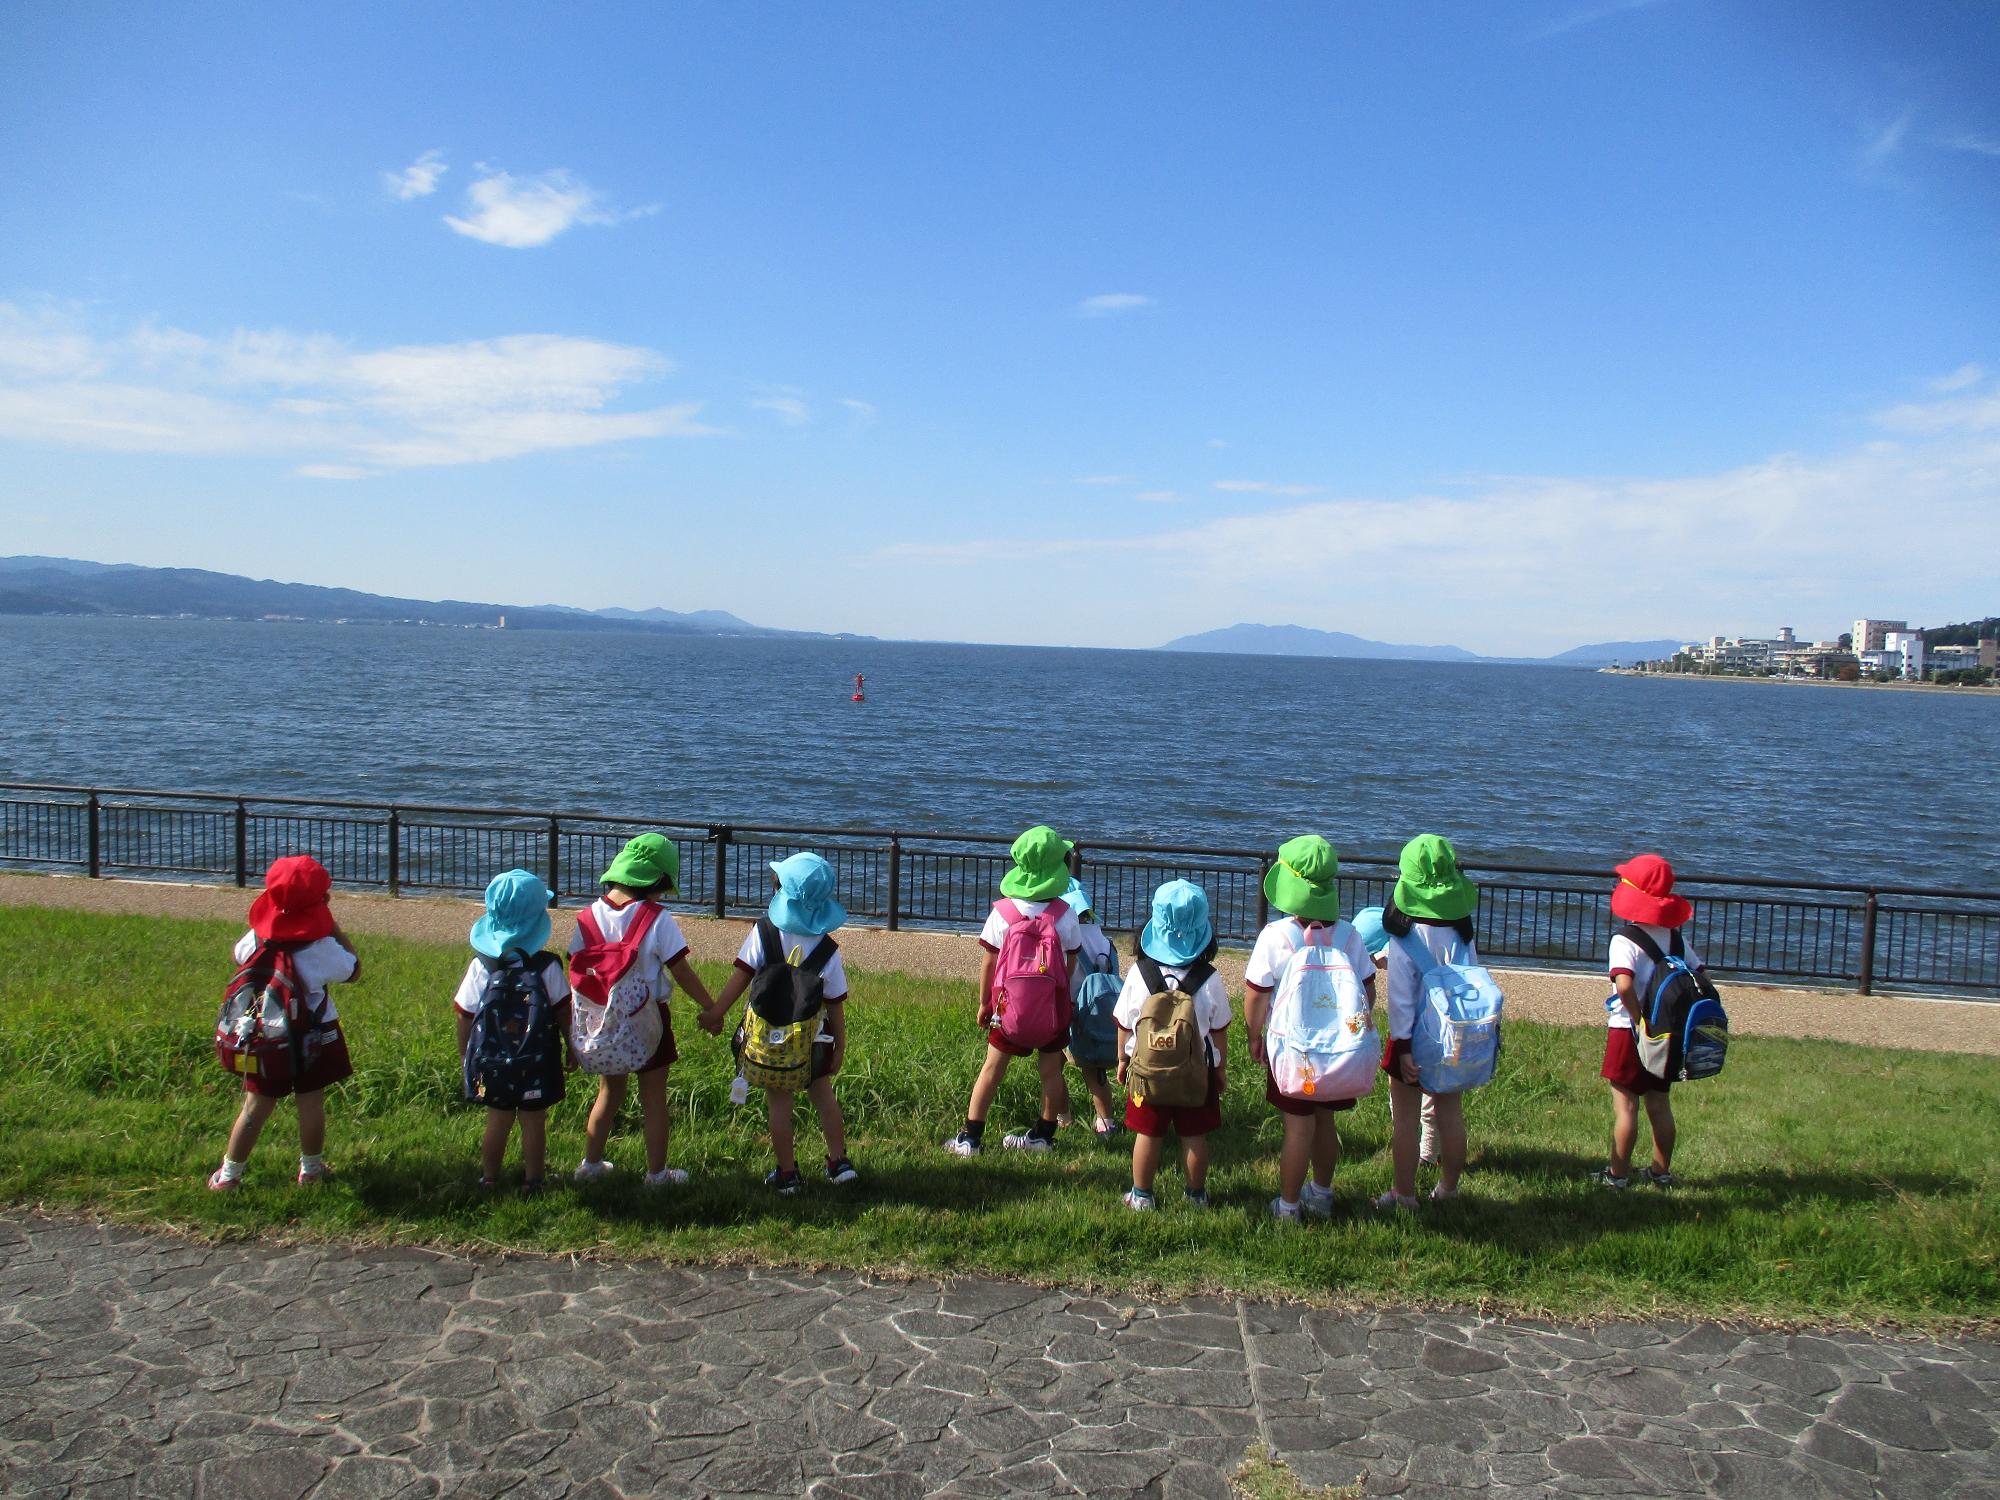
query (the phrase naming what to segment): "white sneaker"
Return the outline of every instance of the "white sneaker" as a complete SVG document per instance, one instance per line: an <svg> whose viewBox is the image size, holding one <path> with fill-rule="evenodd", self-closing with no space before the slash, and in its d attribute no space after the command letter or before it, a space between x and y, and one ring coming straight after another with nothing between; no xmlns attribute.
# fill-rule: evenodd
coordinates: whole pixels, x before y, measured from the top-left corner
<svg viewBox="0 0 2000 1500"><path fill-rule="evenodd" d="M1383 1193L1374 1200L1375 1208L1382 1211L1410 1211L1418 1208L1418 1200L1414 1197L1404 1196L1392 1190Z"/></svg>
<svg viewBox="0 0 2000 1500"><path fill-rule="evenodd" d="M614 1164L607 1160L591 1161L587 1159L580 1163L573 1173L573 1180L580 1182L590 1182L599 1180L611 1174L614 1170Z"/></svg>
<svg viewBox="0 0 2000 1500"><path fill-rule="evenodd" d="M689 1173L683 1169L666 1167L657 1172L648 1172L643 1179L647 1188L657 1188L686 1185L689 1180Z"/></svg>
<svg viewBox="0 0 2000 1500"><path fill-rule="evenodd" d="M1003 1139L1003 1146L1008 1149L1028 1151L1047 1151L1052 1149L1053 1142L1048 1138L1026 1131L1007 1134Z"/></svg>
<svg viewBox="0 0 2000 1500"><path fill-rule="evenodd" d="M1318 1218L1329 1219L1333 1215L1334 1195L1330 1187L1324 1188L1309 1180L1302 1189L1301 1206L1306 1212Z"/></svg>
<svg viewBox="0 0 2000 1500"><path fill-rule="evenodd" d="M1298 1223L1301 1216L1301 1203L1288 1203L1281 1195L1270 1201L1269 1210L1272 1217L1279 1222Z"/></svg>
<svg viewBox="0 0 2000 1500"><path fill-rule="evenodd" d="M981 1152L981 1144L962 1129L954 1138L944 1143L947 1151L956 1156L964 1158L977 1157Z"/></svg>
<svg viewBox="0 0 2000 1500"><path fill-rule="evenodd" d="M1123 1200L1127 1207L1135 1211L1152 1211L1157 1207L1153 1193L1130 1187L1123 1196Z"/></svg>

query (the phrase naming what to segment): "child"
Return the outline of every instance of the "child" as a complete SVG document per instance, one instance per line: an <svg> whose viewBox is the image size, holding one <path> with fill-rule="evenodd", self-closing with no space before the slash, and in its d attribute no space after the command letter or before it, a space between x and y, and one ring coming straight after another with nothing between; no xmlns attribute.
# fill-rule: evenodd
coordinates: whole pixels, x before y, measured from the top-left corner
<svg viewBox="0 0 2000 1500"><path fill-rule="evenodd" d="M274 945L290 953L316 1050L298 1076L276 1084L256 1074L244 1075L245 1096L219 1168L207 1179L211 1191L236 1190L262 1129L281 1097L296 1097L300 1136L299 1186L323 1182L330 1174L323 1157L325 1131L324 1090L353 1074L349 1053L327 985L359 980L358 954L335 922L328 903L332 877L311 855L278 858L268 869L264 890L249 908L249 930L234 946L235 963L246 965L263 945Z"/></svg>
<svg viewBox="0 0 2000 1500"><path fill-rule="evenodd" d="M647 1162L646 1185L655 1188L686 1184L687 1171L666 1166L670 1121L666 1094L667 1070L678 1056L667 1006L676 981L700 1009L712 1009L713 1000L688 960L688 946L677 924L656 899L675 891L679 868L678 848L661 834L651 833L631 838L600 878L604 894L581 914L568 950L574 957L590 942L585 927L593 927L606 943L617 943L639 923L650 923L630 971L618 982L645 985L658 1007L661 1036L650 1057L631 1071L637 1075ZM626 1073L600 1076L598 1094L588 1116L584 1156L573 1177L582 1183L601 1179L614 1169L604 1157L608 1136L626 1095ZM571 1003L571 1046L579 1051L580 1007Z"/></svg>
<svg viewBox="0 0 2000 1500"><path fill-rule="evenodd" d="M454 997L459 1047L468 1087L487 1107L481 1150L481 1188L491 1189L499 1183L509 1136L519 1120L525 1194L539 1193L545 1184L546 1110L565 1099L563 1045L569 1022L569 989L560 959L543 950L551 932L549 888L533 873L516 868L496 875L485 890L485 913L471 926L470 942L475 954ZM487 1029L501 1059L482 1069L479 1057L470 1053L481 1011L487 1011ZM530 1034L519 1034L515 1029L529 1022L531 1008L540 1010L540 1023Z"/></svg>
<svg viewBox="0 0 2000 1500"><path fill-rule="evenodd" d="M1009 849L1013 865L1001 881L1002 900L996 901L978 937L984 952L980 979L978 1023L987 1035L987 1055L973 1089L964 1126L945 1147L955 1155L972 1158L981 1152L987 1114L1012 1059L1036 1054L1042 1085L1042 1111L1036 1125L1003 1138L1006 1148L1045 1152L1053 1146L1059 1114L1066 1108L1067 1088L1063 1073L1069 1021L1067 997L1082 939L1076 915L1059 898L1071 880L1066 861L1072 846L1047 825L1037 825L1021 834ZM995 982L1003 947L1021 953L1023 944L1051 939L1061 952L1061 972L1052 976L1022 975L1022 994L1043 981L1062 986L1061 1003L1053 1007L1058 1025L1044 1036L1022 1037L1013 1024L1027 1009L1044 1007L1049 997L1038 992L1017 1007L1011 1019L1004 1012L1011 999ZM1009 937L1017 926L1027 931Z"/></svg>
<svg viewBox="0 0 2000 1500"><path fill-rule="evenodd" d="M1265 895L1283 916L1260 931L1246 966L1246 1022L1253 1059L1266 1070L1266 1100L1283 1115L1284 1132L1280 1162L1280 1195L1270 1203L1274 1218L1296 1222L1302 1210L1323 1219L1332 1215L1331 1179L1340 1153L1334 1112L1354 1108L1354 1099L1327 1101L1286 1096L1279 1091L1264 1040L1271 998L1290 957L1306 945L1306 924L1325 924L1331 929L1324 942L1346 954L1371 1008L1376 994L1374 963L1362 939L1350 924L1340 920L1337 885L1338 861L1334 848L1319 835L1304 835L1282 844L1264 882Z"/></svg>
<svg viewBox="0 0 2000 1500"><path fill-rule="evenodd" d="M724 1018L758 971L770 965L803 964L816 969L822 989L820 1014L809 1023L815 1027L807 1092L818 1116L825 1143L825 1176L831 1184L855 1183L859 1175L845 1152L844 1125L832 1082L843 1064L846 1042L844 1005L849 990L840 955L828 935L845 923L847 914L835 897L835 872L818 853L801 852L769 865L777 888L767 908L767 921L753 925L736 957L735 970L712 1006L700 1018L704 1029L720 1035ZM802 1186L795 1155L794 1096L789 1088L766 1088L768 1119L776 1165L764 1181L782 1195L795 1195ZM740 1027L734 1043L740 1057L746 1034Z"/></svg>
<svg viewBox="0 0 2000 1500"><path fill-rule="evenodd" d="M1077 1018L1072 1023L1072 1044L1083 1014L1084 987L1092 983L1092 975L1109 976L1098 981L1110 996L1119 972L1115 948L1099 923L1086 887L1072 878L1061 899L1077 916L1081 941L1079 957L1072 976L1072 1000ZM1068 1059L1084 1078L1093 1106L1095 1132L1101 1140L1110 1140L1123 1130L1116 1116L1107 1066L1078 1057L1075 1045L1070 1046ZM1056 1117L1059 1127L1072 1123L1066 1106Z"/></svg>
<svg viewBox="0 0 2000 1500"><path fill-rule="evenodd" d="M1153 1181L1162 1156L1165 1132L1171 1127L1180 1137L1184 1162L1184 1197L1192 1206L1207 1207L1208 1134L1221 1126L1220 1098L1225 1085L1226 1038L1231 1012L1225 988L1211 966L1217 947L1203 888L1182 879L1160 885L1153 898L1151 918L1134 942L1135 963L1128 969L1115 1012L1119 1030L1121 1083L1128 1079L1142 1012L1152 995L1192 983L1194 1018L1206 1062L1207 1094L1200 1104L1167 1106L1146 1101L1136 1089L1126 1105L1125 1124L1135 1133L1131 1186L1123 1200L1134 1211L1154 1209Z"/></svg>
<svg viewBox="0 0 2000 1500"><path fill-rule="evenodd" d="M1653 1186L1665 1188L1674 1184L1671 1166L1677 1132L1668 1094L1671 1084L1647 1071L1640 1061L1634 1027L1652 983L1655 963L1641 945L1621 931L1610 940L1608 966L1615 993L1606 1000L1607 1030L1601 1074L1610 1084L1614 1095L1614 1124L1610 1162L1594 1179L1607 1187L1622 1190L1630 1185L1630 1160L1637 1138L1638 1116L1642 1103L1651 1127L1653 1155L1643 1177ZM1676 931L1692 918L1692 904L1673 892L1675 876L1671 865L1661 856L1649 852L1615 868L1619 880L1610 897L1611 914L1640 928L1664 953L1670 951ZM1680 953L1689 967L1698 971L1705 966L1691 946L1684 945Z"/></svg>
<svg viewBox="0 0 2000 1500"><path fill-rule="evenodd" d="M1434 1095L1421 1088L1410 1046L1424 985L1417 963L1397 940L1386 943L1388 1033L1381 1068L1390 1081L1394 1186L1375 1201L1379 1209L1416 1207L1416 1177L1425 1136L1430 1136L1441 1159L1441 1176L1429 1195L1438 1201L1453 1198L1465 1163L1466 1141L1460 1093ZM1438 835L1421 835L1406 844L1399 858L1399 877L1381 919L1386 936L1395 939L1415 936L1440 962L1478 964L1471 917L1479 899L1477 889L1459 870L1453 845Z"/></svg>

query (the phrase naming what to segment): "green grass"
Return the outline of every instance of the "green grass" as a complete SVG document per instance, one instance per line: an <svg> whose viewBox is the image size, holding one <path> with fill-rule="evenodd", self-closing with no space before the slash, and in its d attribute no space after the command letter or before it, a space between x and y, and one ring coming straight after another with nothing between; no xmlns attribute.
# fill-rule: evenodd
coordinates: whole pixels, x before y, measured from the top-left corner
<svg viewBox="0 0 2000 1500"><path fill-rule="evenodd" d="M1511 1023L1501 1077L1467 1100L1472 1149L1466 1202L1383 1218L1359 1206L1389 1184L1386 1091L1344 1116L1339 1212L1330 1224L1270 1224L1279 1125L1244 1066L1240 1022L1206 1214L1182 1206L1176 1168L1161 1173L1159 1213L1134 1216L1119 1203L1130 1155L1073 1130L1050 1155L1025 1159L997 1149L997 1135L1035 1113L1034 1070L1016 1066L992 1115L994 1148L970 1163L944 1155L981 1055L970 985L855 972L849 1061L838 1085L863 1183L840 1191L814 1179L791 1201L762 1188L770 1158L758 1107L730 1107L728 1050L678 1013L672 1160L695 1173L690 1189L665 1196L641 1191L636 1105L611 1145L620 1180L531 1200L476 1192L479 1112L459 1101L450 1001L466 950L384 939L364 943L366 982L338 992L358 1075L331 1095L329 1157L340 1176L319 1192L290 1187L296 1116L281 1105L239 1194L204 1191L236 1104L235 1083L214 1064L209 1036L236 928L222 924L0 908L0 1196L214 1234L265 1234L702 1260L737 1259L941 1273L988 1272L1131 1294L1226 1291L1339 1302L1447 1303L1583 1317L1678 1313L1813 1322L1892 1322L1935 1328L2000 1317L1995 1191L2000 1153L2000 1061L1763 1038L1742 1038L1722 1079L1677 1090L1682 1188L1609 1193L1583 1180L1602 1161L1609 1116L1597 1031ZM551 1123L552 1168L574 1165L591 1084L580 1079ZM802 1122L801 1159L817 1161L817 1127Z"/></svg>
<svg viewBox="0 0 2000 1500"><path fill-rule="evenodd" d="M1346 1485L1317 1487L1305 1485L1282 1459L1273 1459L1263 1444L1255 1443L1250 1446L1241 1463L1230 1477L1232 1491L1244 1500L1359 1500L1365 1491L1360 1479Z"/></svg>

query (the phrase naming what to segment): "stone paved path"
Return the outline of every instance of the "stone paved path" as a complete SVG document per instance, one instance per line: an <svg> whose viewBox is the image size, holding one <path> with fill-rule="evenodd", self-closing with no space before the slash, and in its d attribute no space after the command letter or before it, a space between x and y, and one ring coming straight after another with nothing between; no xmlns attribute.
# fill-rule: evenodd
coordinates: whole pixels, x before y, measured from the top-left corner
<svg viewBox="0 0 2000 1500"><path fill-rule="evenodd" d="M1310 1482L1366 1480L1370 1493L1923 1497L2000 1496L2000 1350L1993 1345L1758 1333L1699 1325L1577 1327L1391 1312L1357 1315L1216 1299L1137 1306L993 1281L885 1283L860 1277L435 1255L416 1251L220 1246L0 1209L0 1493L217 1500L382 1500L402 1496L601 1500L644 1495L882 1500L1014 1495L1221 1497L1247 1444L1265 1440Z"/></svg>

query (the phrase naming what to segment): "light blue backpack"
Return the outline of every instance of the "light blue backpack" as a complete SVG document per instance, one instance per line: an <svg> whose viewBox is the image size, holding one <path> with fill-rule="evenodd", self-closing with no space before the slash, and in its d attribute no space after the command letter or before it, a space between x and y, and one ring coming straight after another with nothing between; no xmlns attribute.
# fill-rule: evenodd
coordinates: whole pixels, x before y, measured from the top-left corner
<svg viewBox="0 0 2000 1500"><path fill-rule="evenodd" d="M1362 977L1356 974L1332 927L1314 924L1306 928L1304 944L1290 956L1279 975L1265 1032L1267 1056L1277 1092L1292 1098L1331 1102L1360 1098L1373 1090L1382 1051Z"/></svg>
<svg viewBox="0 0 2000 1500"><path fill-rule="evenodd" d="M1479 964L1440 961L1414 932L1396 938L1397 946L1417 967L1420 989L1417 1012L1410 1049L1423 1089L1434 1094L1454 1093L1481 1086L1491 1080L1497 1062L1504 997L1487 970Z"/></svg>

